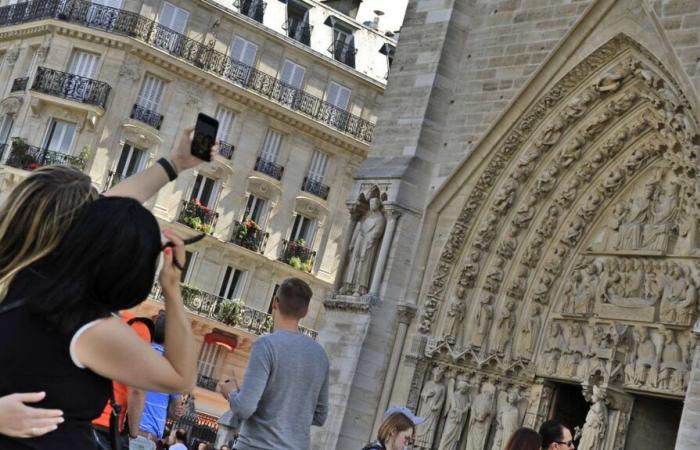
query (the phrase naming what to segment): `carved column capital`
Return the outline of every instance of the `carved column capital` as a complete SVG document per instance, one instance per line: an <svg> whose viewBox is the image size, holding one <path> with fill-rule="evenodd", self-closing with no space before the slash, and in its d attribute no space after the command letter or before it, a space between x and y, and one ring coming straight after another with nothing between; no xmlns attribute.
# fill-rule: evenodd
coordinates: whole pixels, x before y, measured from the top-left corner
<svg viewBox="0 0 700 450"><path fill-rule="evenodd" d="M399 323L410 324L411 321L415 316L417 309L415 305L406 303L399 303L397 306L398 317Z"/></svg>

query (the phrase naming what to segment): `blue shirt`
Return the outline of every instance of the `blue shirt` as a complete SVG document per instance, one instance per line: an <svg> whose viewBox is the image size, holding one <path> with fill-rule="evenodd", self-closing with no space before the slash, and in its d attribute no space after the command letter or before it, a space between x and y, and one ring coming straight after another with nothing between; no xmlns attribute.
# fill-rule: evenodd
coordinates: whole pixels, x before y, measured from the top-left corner
<svg viewBox="0 0 700 450"><path fill-rule="evenodd" d="M176 401L180 399L180 394L170 394L148 391L145 398L145 403L139 428L140 431L151 433L161 439L164 431L167 416L169 401ZM151 346L162 355L164 351L163 345L152 343Z"/></svg>

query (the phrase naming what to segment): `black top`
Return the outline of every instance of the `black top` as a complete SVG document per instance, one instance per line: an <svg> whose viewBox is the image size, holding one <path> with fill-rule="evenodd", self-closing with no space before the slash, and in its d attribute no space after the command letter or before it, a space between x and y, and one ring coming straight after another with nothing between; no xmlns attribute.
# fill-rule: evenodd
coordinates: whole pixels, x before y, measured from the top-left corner
<svg viewBox="0 0 700 450"><path fill-rule="evenodd" d="M65 421L56 430L38 438L18 439L0 435L0 450L44 449L49 450L91 450L97 448L90 424L91 420L99 416L106 404L110 395L111 381L87 369L79 369L70 358L69 345L74 332L67 335L48 330L43 320L30 312L28 305L22 305L0 314L0 366L0 396L17 393L46 391L45 400L29 406L62 409ZM5 307L18 301L22 292L37 279L24 272L11 285L7 296L0 306Z"/></svg>

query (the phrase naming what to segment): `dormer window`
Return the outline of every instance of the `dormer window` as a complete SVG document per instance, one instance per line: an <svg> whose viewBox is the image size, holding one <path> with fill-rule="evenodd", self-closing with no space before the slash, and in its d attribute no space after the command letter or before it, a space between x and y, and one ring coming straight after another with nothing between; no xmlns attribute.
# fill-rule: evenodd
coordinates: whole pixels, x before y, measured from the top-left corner
<svg viewBox="0 0 700 450"><path fill-rule="evenodd" d="M354 29L332 16L330 16L325 23L333 28L333 41L328 51L333 55L334 59L347 65L353 68L355 67L355 58L356 50L354 44Z"/></svg>
<svg viewBox="0 0 700 450"><path fill-rule="evenodd" d="M252 19L261 23L263 22L264 12L267 5L263 0L234 0L233 5L239 8L240 13L251 18Z"/></svg>
<svg viewBox="0 0 700 450"><path fill-rule="evenodd" d="M288 36L306 45L310 45L310 37L312 28L309 24L309 13L310 9L302 3L292 0L287 1L287 20L284 27L286 30Z"/></svg>

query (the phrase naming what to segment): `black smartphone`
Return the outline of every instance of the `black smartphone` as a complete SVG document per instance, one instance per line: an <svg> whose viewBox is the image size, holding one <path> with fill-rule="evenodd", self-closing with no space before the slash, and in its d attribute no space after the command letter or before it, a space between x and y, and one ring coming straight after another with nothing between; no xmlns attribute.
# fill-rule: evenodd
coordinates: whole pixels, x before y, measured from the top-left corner
<svg viewBox="0 0 700 450"><path fill-rule="evenodd" d="M209 116L202 113L199 113L195 127L194 134L191 145L191 154L196 157L205 161L211 161L210 152L211 148L215 143L219 124L217 120Z"/></svg>

